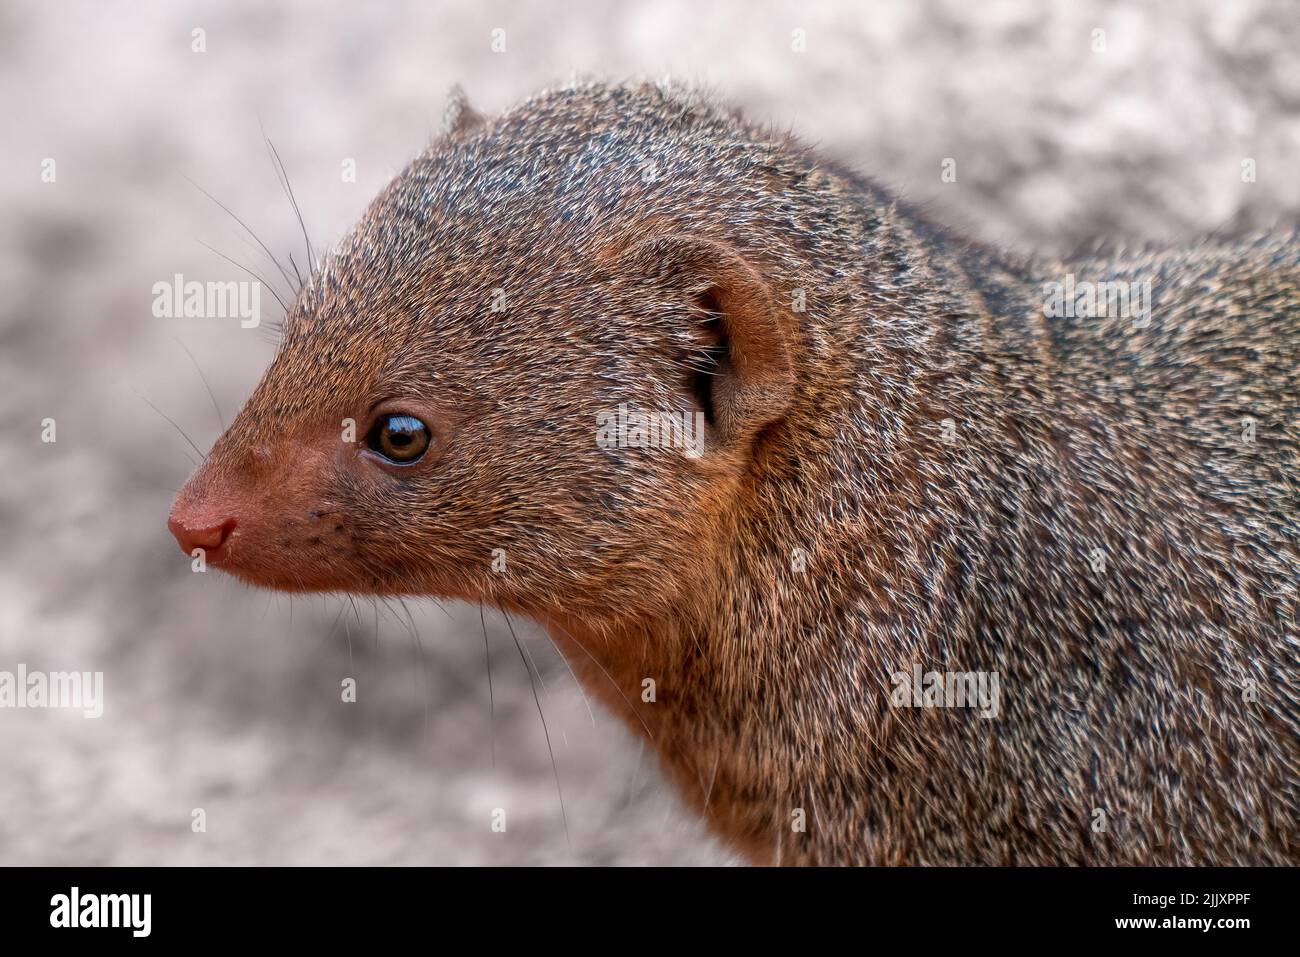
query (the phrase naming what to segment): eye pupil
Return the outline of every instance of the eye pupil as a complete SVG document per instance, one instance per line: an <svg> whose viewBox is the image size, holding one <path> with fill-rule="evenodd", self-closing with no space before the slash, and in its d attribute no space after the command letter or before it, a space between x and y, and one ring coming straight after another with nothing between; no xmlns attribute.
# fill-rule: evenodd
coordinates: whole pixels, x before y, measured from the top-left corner
<svg viewBox="0 0 1300 957"><path fill-rule="evenodd" d="M427 449L431 438L429 430L423 422L410 415L398 413L381 416L375 423L368 437L368 444L371 449L390 461L400 464L409 464L418 460Z"/></svg>

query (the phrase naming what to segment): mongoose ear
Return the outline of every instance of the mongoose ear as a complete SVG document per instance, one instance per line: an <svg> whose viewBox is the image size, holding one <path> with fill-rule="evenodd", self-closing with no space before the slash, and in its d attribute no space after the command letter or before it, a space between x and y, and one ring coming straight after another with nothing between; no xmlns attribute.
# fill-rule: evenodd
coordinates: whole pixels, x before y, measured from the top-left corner
<svg viewBox="0 0 1300 957"><path fill-rule="evenodd" d="M708 239L668 236L644 240L632 251L644 274L680 294L689 312L683 320L693 322L692 331L715 360L714 369L695 377L692 386L719 443L730 448L749 444L761 429L783 416L791 401L794 383L790 313L783 311L771 287L751 264L730 245Z"/></svg>
<svg viewBox="0 0 1300 957"><path fill-rule="evenodd" d="M464 91L459 84L454 84L450 90L443 116L443 133L449 137L455 137L482 124L485 119L470 104Z"/></svg>

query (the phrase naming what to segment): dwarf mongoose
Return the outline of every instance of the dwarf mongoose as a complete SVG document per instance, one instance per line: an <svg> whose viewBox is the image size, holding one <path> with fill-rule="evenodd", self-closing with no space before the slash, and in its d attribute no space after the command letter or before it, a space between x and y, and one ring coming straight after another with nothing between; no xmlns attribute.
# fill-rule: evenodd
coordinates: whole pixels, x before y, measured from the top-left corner
<svg viewBox="0 0 1300 957"><path fill-rule="evenodd" d="M912 864L1183 864L1299 862L1300 693L1296 682L1300 517L1300 242L1294 235L1076 262L1030 262L954 237L864 180L686 90L592 84L546 92L492 121L454 97L445 133L393 180L298 292L266 376L176 500L168 523L184 549L252 583L287 590L460 598L528 616L546 627L586 688L649 740L682 793L724 840L756 862Z"/></svg>

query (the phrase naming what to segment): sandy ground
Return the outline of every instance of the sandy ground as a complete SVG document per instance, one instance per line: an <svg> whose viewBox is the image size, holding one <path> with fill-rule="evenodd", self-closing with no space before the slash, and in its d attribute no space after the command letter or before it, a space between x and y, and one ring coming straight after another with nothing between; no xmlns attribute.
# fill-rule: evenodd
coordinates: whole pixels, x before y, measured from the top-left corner
<svg viewBox="0 0 1300 957"><path fill-rule="evenodd" d="M336 241L372 195L436 131L448 88L460 81L480 109L493 112L575 74L612 78L669 75L698 82L925 204L934 216L983 239L1029 251L1069 252L1099 240L1179 241L1213 230L1267 227L1300 211L1300 8L1286 2L1156 3L876 2L834 5L675 2L520 4L87 2L0 4L0 630L0 668L103 671L106 709L98 721L62 710L0 710L0 864L400 863L723 863L732 860L679 805L635 740L583 698L543 634L521 623L521 639L539 664L565 815L525 670L499 615L480 623L478 608L412 603L411 619L330 598L292 602L190 570L162 524L196 454L150 402L206 449L221 426L187 349L205 372L227 421L272 354L268 336L228 320L161 320L151 315L152 285L179 272L196 279L243 278L203 243L251 265L258 253L187 178L231 205L277 253L301 249L301 237L263 149L259 125L276 141L317 244ZM340 679L357 678L359 703L339 702ZM491 715L483 634L490 640L495 714ZM41 442L42 419L57 420L57 442ZM943 159L956 160L957 183L940 182ZM490 829L496 807L507 809L506 833ZM494 27L505 28L506 52L490 50ZM1255 160L1257 181L1242 182L1242 159ZM794 30L806 30L806 53L791 50ZM191 830L194 808L206 812L206 832ZM206 52L192 51L194 29L205 30ZM339 173L353 159L356 183Z"/></svg>

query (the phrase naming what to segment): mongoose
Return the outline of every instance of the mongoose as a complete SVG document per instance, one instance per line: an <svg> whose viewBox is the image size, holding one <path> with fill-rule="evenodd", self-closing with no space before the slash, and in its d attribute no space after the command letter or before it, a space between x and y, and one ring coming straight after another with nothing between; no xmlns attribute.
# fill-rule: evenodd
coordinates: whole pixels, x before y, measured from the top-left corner
<svg viewBox="0 0 1300 957"><path fill-rule="evenodd" d="M1072 262L1020 259L955 237L875 185L689 91L657 85L582 84L543 93L491 121L454 96L445 133L391 182L297 293L266 376L177 498L168 523L183 548L251 583L286 590L460 598L530 617L546 627L586 688L651 743L682 794L726 843L759 864L1274 864L1299 862L1300 693L1296 681L1300 527L1300 240L1298 235ZM700 444L599 440L598 421L677 409L704 423ZM1148 307L1124 310L1113 290L1147 290Z"/></svg>

